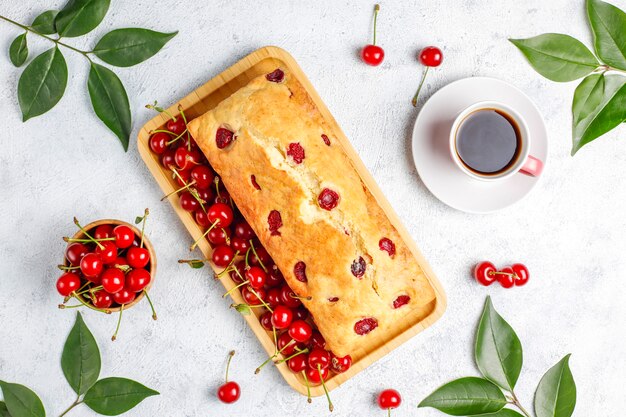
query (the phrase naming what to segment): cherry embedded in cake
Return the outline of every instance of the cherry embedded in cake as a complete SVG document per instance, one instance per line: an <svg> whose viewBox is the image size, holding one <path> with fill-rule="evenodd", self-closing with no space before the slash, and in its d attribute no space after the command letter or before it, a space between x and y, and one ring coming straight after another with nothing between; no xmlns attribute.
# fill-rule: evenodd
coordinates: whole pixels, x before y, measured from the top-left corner
<svg viewBox="0 0 626 417"><path fill-rule="evenodd" d="M397 309L409 303L410 301L410 297L407 295L399 295L393 302L393 308L396 309Z"/></svg>
<svg viewBox="0 0 626 417"><path fill-rule="evenodd" d="M359 335L365 335L369 333L378 327L378 321L374 318L368 317L360 320L355 323L354 328L355 333Z"/></svg>
<svg viewBox="0 0 626 417"><path fill-rule="evenodd" d="M266 79L271 82L279 83L283 81L285 75L283 71L279 68L277 68L277 69L270 73L266 75Z"/></svg>
<svg viewBox="0 0 626 417"><path fill-rule="evenodd" d="M385 251L389 254L389 256L393 258L396 252L396 248L394 243L388 238L384 237L382 238L381 238L379 242L379 246L380 250Z"/></svg>
<svg viewBox="0 0 626 417"><path fill-rule="evenodd" d="M280 212L276 210L272 210L268 216L268 225L271 236L280 236L281 234L279 230L283 225L282 218Z"/></svg>
<svg viewBox="0 0 626 417"><path fill-rule="evenodd" d="M219 149L223 149L227 147L235 139L234 132L225 128L221 127L217 129L216 136L216 144Z"/></svg>
<svg viewBox="0 0 626 417"><path fill-rule="evenodd" d="M322 134L321 137L324 142L327 146L330 146L331 144L329 137L325 134Z"/></svg>
<svg viewBox="0 0 626 417"><path fill-rule="evenodd" d="M361 279L365 273L366 269L366 263L363 257L359 256L359 258L353 261L352 265L351 266L351 273L357 278Z"/></svg>
<svg viewBox="0 0 626 417"><path fill-rule="evenodd" d="M256 177L255 175L251 175L250 179L253 187L258 190L261 190L261 188L256 179Z"/></svg>
<svg viewBox="0 0 626 417"><path fill-rule="evenodd" d="M300 261L295 264L294 269L294 274L297 280L301 282L307 282L306 270L306 266L305 262L301 261Z"/></svg>
<svg viewBox="0 0 626 417"><path fill-rule="evenodd" d="M289 157L291 157L296 164L301 164L305 158L305 152L303 147L302 147L299 142L289 143L286 153Z"/></svg>
<svg viewBox="0 0 626 417"><path fill-rule="evenodd" d="M329 211L337 207L340 198L338 193L328 188L324 188L318 197L318 203L321 208L325 210Z"/></svg>

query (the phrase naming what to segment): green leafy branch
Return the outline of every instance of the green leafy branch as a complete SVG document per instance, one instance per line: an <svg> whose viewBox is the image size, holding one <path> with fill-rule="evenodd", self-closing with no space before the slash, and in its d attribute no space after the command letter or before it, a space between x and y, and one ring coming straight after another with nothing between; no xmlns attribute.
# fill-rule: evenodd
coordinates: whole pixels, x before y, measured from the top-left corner
<svg viewBox="0 0 626 417"><path fill-rule="evenodd" d="M511 326L497 313L488 297L478 326L475 347L475 360L483 377L467 377L458 379L441 386L420 403L418 407L433 407L447 414L455 416L508 417L531 417L530 413L523 407L514 391L522 367L523 359L521 342ZM570 417L573 413L576 402L576 387L569 365L569 354L544 374L537 387L534 402L534 409L537 417ZM519 411L505 406L515 406Z"/></svg>
<svg viewBox="0 0 626 417"><path fill-rule="evenodd" d="M585 77L575 92L572 105L573 121L573 144L571 154L573 155L584 146L626 121L626 54L626 13L611 4L598 0L586 0L587 15L594 37L595 56L582 42L568 35L551 33L525 39L509 39L513 44L524 54L533 68L541 75L553 81L560 82L572 81Z"/></svg>
<svg viewBox="0 0 626 417"><path fill-rule="evenodd" d="M128 67L141 63L156 54L177 32L163 33L141 28L131 28L117 29L105 34L91 51L81 50L61 41L62 38L70 38L85 35L98 26L105 16L109 8L110 0L70 0L61 11L52 10L46 11L36 17L30 25L25 25L1 15L1 19L23 29L23 33L15 38L9 48L9 58L16 67L22 66L27 60L29 55L27 37L30 33L54 43L54 47L35 57L24 69L18 83L18 99L24 121L45 113L54 107L63 96L67 83L68 71L65 59L59 47L63 47L80 54L88 60L90 67L87 86L94 112L119 139L126 151L128 147L132 124L129 100L125 89L119 77L108 68L93 61L92 55L108 64L119 67ZM58 38L49 36L56 34Z"/></svg>
<svg viewBox="0 0 626 417"><path fill-rule="evenodd" d="M64 347L61 359L61 366L66 379L77 395L76 400L58 417L63 417L74 408L80 404L84 404L99 414L110 416L118 415L130 410L146 398L159 393L135 381L125 378L113 377L98 379L101 368L101 360L99 348L95 339L78 312L75 324L69 334ZM22 385L0 381L0 388L4 396L4 401L0 401L0 417L46 417L45 409L39 397L30 389Z"/></svg>

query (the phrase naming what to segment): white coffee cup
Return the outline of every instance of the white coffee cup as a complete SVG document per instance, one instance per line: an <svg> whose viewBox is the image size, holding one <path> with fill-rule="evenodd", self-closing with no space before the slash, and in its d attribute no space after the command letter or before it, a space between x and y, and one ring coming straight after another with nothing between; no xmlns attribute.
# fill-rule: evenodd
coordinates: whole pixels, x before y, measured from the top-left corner
<svg viewBox="0 0 626 417"><path fill-rule="evenodd" d="M450 154L455 164L462 172L475 179L483 181L496 181L506 179L518 173L536 177L541 174L543 167L543 162L530 154L531 138L527 124L524 119L519 113L509 106L495 101L483 101L474 104L463 110L456 118L451 128L449 142ZM472 169L463 161L457 150L457 136L460 128L470 115L481 110L494 110L508 116L517 126L519 130L519 144L512 162L502 170L495 173L482 173Z"/></svg>

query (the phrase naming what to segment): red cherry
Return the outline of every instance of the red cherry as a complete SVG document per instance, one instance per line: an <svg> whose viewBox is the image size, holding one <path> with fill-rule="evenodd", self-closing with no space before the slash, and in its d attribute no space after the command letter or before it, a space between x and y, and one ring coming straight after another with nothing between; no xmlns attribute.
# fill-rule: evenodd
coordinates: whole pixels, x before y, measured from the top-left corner
<svg viewBox="0 0 626 417"><path fill-rule="evenodd" d="M168 134L164 132L157 132L150 137L149 143L151 150L155 153L159 155L164 153L167 148L167 143L170 139Z"/></svg>
<svg viewBox="0 0 626 417"><path fill-rule="evenodd" d="M269 267L272 260L270 256L265 248L256 244L255 245L256 256L254 253L250 254L249 259L249 263L253 265L260 265L261 262L265 267Z"/></svg>
<svg viewBox="0 0 626 417"><path fill-rule="evenodd" d="M272 287L276 287L280 285L284 282L284 278L282 274L276 265L272 265L269 269L267 278L266 283L267 286Z"/></svg>
<svg viewBox="0 0 626 417"><path fill-rule="evenodd" d="M229 381L219 387L217 395L220 400L225 403L234 403L239 399L240 395L240 388L238 384L233 381Z"/></svg>
<svg viewBox="0 0 626 417"><path fill-rule="evenodd" d="M264 289L260 288L255 290L248 286L246 286L241 290L241 294L247 304L251 306L261 305L262 303L261 301L265 301L267 295ZM259 299L260 296L260 300Z"/></svg>
<svg viewBox="0 0 626 417"><path fill-rule="evenodd" d="M329 211L335 208L339 203L339 198L340 198L338 193L328 188L324 188L318 197L318 205L323 209Z"/></svg>
<svg viewBox="0 0 626 417"><path fill-rule="evenodd" d="M217 129L216 136L216 144L219 149L223 149L229 145L235 139L234 132L229 130L221 127Z"/></svg>
<svg viewBox="0 0 626 417"><path fill-rule="evenodd" d="M194 186L198 189L208 189L213 183L214 177L214 173L210 168L205 165L198 165L192 169L190 179L195 182Z"/></svg>
<svg viewBox="0 0 626 417"><path fill-rule="evenodd" d="M245 254L250 247L250 241L237 237L233 237L231 240L230 246L234 249L233 250L237 251L241 254Z"/></svg>
<svg viewBox="0 0 626 417"><path fill-rule="evenodd" d="M309 311L307 309L302 306L300 306L293 311L294 316L294 320L305 320L307 319L309 315Z"/></svg>
<svg viewBox="0 0 626 417"><path fill-rule="evenodd" d="M400 406L401 402L401 397L398 391L393 389L386 389L379 394L377 401L381 409L386 410L394 409Z"/></svg>
<svg viewBox="0 0 626 417"><path fill-rule="evenodd" d="M438 48L434 46L430 46L425 48L420 52L419 59L422 64L428 67L437 67L442 64L443 56L442 51Z"/></svg>
<svg viewBox="0 0 626 417"><path fill-rule="evenodd" d="M504 267L495 273L495 278L500 284L503 288L510 288L514 286L515 277L515 273L511 267Z"/></svg>
<svg viewBox="0 0 626 417"><path fill-rule="evenodd" d="M113 226L109 224L104 224L97 226L93 234L94 239L98 240L113 237Z"/></svg>
<svg viewBox="0 0 626 417"><path fill-rule="evenodd" d="M103 272L101 279L101 284L106 292L110 294L114 294L120 291L124 288L125 280L125 275L120 269L116 268L108 268Z"/></svg>
<svg viewBox="0 0 626 417"><path fill-rule="evenodd" d="M113 301L112 295L107 292L103 289L102 289L95 292L92 297L92 303L96 308L105 309L109 308L112 305Z"/></svg>
<svg viewBox="0 0 626 417"><path fill-rule="evenodd" d="M198 189L196 190L199 198L205 202L210 202L214 200L214 193L212 188L207 188L209 189Z"/></svg>
<svg viewBox="0 0 626 417"><path fill-rule="evenodd" d="M288 333L289 332L284 332L278 337L277 341L277 345L278 349L282 352L283 356L290 356L296 352L296 346L299 350L303 350L305 347L305 345L301 343L295 342Z"/></svg>
<svg viewBox="0 0 626 417"><path fill-rule="evenodd" d="M133 268L143 268L149 263L150 259L150 255L149 251L145 248L137 247L132 247L128 249L126 256L128 264Z"/></svg>
<svg viewBox="0 0 626 417"><path fill-rule="evenodd" d="M307 369L308 358L306 354L301 354L292 358L288 361L288 366L292 372L296 373L300 373L306 369Z"/></svg>
<svg viewBox="0 0 626 417"><path fill-rule="evenodd" d="M312 335L309 343L313 348L324 349L325 349L326 343L325 339L324 338L318 330L314 331Z"/></svg>
<svg viewBox="0 0 626 417"><path fill-rule="evenodd" d="M216 195L213 201L215 203L221 203L223 204L230 205L232 200L231 199L230 194L222 189L219 192L219 196L216 192Z"/></svg>
<svg viewBox="0 0 626 417"><path fill-rule="evenodd" d="M179 198L180 204L184 210L189 212L193 212L199 209L200 205L198 201L190 192L186 191L181 194Z"/></svg>
<svg viewBox="0 0 626 417"><path fill-rule="evenodd" d="M230 239L231 233L231 229L229 228L221 229L223 228L214 228L209 231L207 236L207 240L211 243L215 245L224 245Z"/></svg>
<svg viewBox="0 0 626 417"><path fill-rule="evenodd" d="M235 235L236 236L244 239L249 241L250 240L256 237L254 232L248 223L244 220L243 220L236 223L234 231Z"/></svg>
<svg viewBox="0 0 626 417"><path fill-rule="evenodd" d="M307 378L309 382L316 385L321 384L322 380L326 380L329 376L329 372L328 368L315 369L313 368L308 368L306 372Z"/></svg>
<svg viewBox="0 0 626 417"><path fill-rule="evenodd" d="M292 311L288 308L281 305L279 305L274 308L271 321L273 326L277 329L284 329L288 328L291 323L293 319L293 315Z"/></svg>
<svg viewBox="0 0 626 417"><path fill-rule="evenodd" d="M338 373L342 373L347 371L351 367L352 363L352 359L350 355L347 355L343 357L338 357L333 354L331 356L331 363L330 368L333 372Z"/></svg>
<svg viewBox="0 0 626 417"><path fill-rule="evenodd" d="M180 135L185 131L186 127L185 123L182 117L178 116L173 119L168 120L166 124L166 129L178 136L179 135Z"/></svg>
<svg viewBox="0 0 626 417"><path fill-rule="evenodd" d="M488 261L484 261L477 264L474 269L474 277L481 285L488 286L496 281L496 268L494 264Z"/></svg>
<svg viewBox="0 0 626 417"><path fill-rule="evenodd" d="M130 303L130 302L134 301L135 297L136 297L136 293L125 288L122 289L114 294L113 293L113 298L116 303L121 305Z"/></svg>
<svg viewBox="0 0 626 417"><path fill-rule="evenodd" d="M272 331L272 313L268 311L267 311L261 315L259 319L261 325L264 329L268 331ZM268 296L269 298L269 293Z"/></svg>
<svg viewBox="0 0 626 417"><path fill-rule="evenodd" d="M189 150L185 147L180 147L176 149L174 157L176 164L181 170L189 170L191 177L191 170L201 162L201 156L200 152L194 149Z"/></svg>
<svg viewBox="0 0 626 417"><path fill-rule="evenodd" d="M162 154L161 159L161 163L165 168L170 169L176 165L174 156L175 154L175 149L168 149Z"/></svg>
<svg viewBox="0 0 626 417"><path fill-rule="evenodd" d="M330 367L330 361L331 357L329 352L323 349L318 348L314 348L309 355L308 360L308 365L310 368L317 369L319 366L323 369Z"/></svg>
<svg viewBox="0 0 626 417"><path fill-rule="evenodd" d="M273 308L281 304L280 289L276 288L271 288L267 290L267 302L270 307Z"/></svg>
<svg viewBox="0 0 626 417"><path fill-rule="evenodd" d="M118 247L111 241L102 241L99 246L96 246L95 251L96 254L99 254L104 264L112 264L117 258L117 253Z"/></svg>
<svg viewBox="0 0 626 417"><path fill-rule="evenodd" d="M211 224L215 224L217 221L216 227L222 228L226 228L232 223L234 215L232 210L230 206L226 204L222 203L215 203L208 209L207 214Z"/></svg>
<svg viewBox="0 0 626 417"><path fill-rule="evenodd" d="M526 266L520 263L516 263L511 266L512 270L513 270L515 275L514 280L514 286L523 286L528 282L529 278L529 272Z"/></svg>
<svg viewBox="0 0 626 417"><path fill-rule="evenodd" d="M381 7L376 3L374 11L373 43L364 47L361 52L361 57L364 62L369 65L374 66L378 66L384 59L384 51L381 47L376 45L377 16L380 8Z"/></svg>
<svg viewBox="0 0 626 417"><path fill-rule="evenodd" d="M213 252L212 257L213 262L216 266L224 268L228 266L234 257L234 252L232 248L228 246L222 245L216 247Z"/></svg>
<svg viewBox="0 0 626 417"><path fill-rule="evenodd" d="M244 279L245 271L246 267L245 265L245 261L241 261L237 262L235 265L235 269L231 270L229 273L231 280L237 284L243 283Z"/></svg>
<svg viewBox="0 0 626 417"><path fill-rule="evenodd" d="M122 249L130 247L133 243L135 236L133 230L129 227L125 225L117 225L113 230L113 235L115 238L115 243L117 247Z"/></svg>
<svg viewBox="0 0 626 417"><path fill-rule="evenodd" d="M151 276L149 272L144 269L138 268L130 271L126 276L126 283L125 288L129 290L134 292L138 292L144 290L151 281Z"/></svg>
<svg viewBox="0 0 626 417"><path fill-rule="evenodd" d="M118 256L114 262L113 261L112 265L117 266L129 266L127 261L125 257L122 257Z"/></svg>
<svg viewBox="0 0 626 417"><path fill-rule="evenodd" d="M80 263L80 269L83 274L87 277L98 277L102 271L104 265L101 258L99 254L93 253L87 253L82 259Z"/></svg>
<svg viewBox="0 0 626 417"><path fill-rule="evenodd" d="M65 297L69 296L73 292L79 289L81 284L80 277L76 274L70 272L66 272L57 280L56 287L59 294Z"/></svg>
<svg viewBox="0 0 626 417"><path fill-rule="evenodd" d="M197 210L194 214L195 219L198 224L202 227L207 228L211 226L207 213L202 210Z"/></svg>
<svg viewBox="0 0 626 417"><path fill-rule="evenodd" d="M187 169L185 170L181 169L177 169L175 170L178 175L173 175L177 184L181 187L183 187L187 186L190 182L191 173L191 169Z"/></svg>
<svg viewBox="0 0 626 417"><path fill-rule="evenodd" d="M293 309L299 307L302 303L300 299L295 297L297 296L295 294L288 285L283 285L281 288L281 303L288 307Z"/></svg>
<svg viewBox="0 0 626 417"><path fill-rule="evenodd" d="M362 50L361 55L362 60L367 64L372 66L376 66L380 65L383 61L385 56L384 51L380 46L370 44L365 46Z"/></svg>
<svg viewBox="0 0 626 417"><path fill-rule="evenodd" d="M256 266L254 266L245 271L245 276L246 280L247 280L252 288L257 289L263 288L267 276L263 269Z"/></svg>
<svg viewBox="0 0 626 417"><path fill-rule="evenodd" d="M89 248L85 245L78 242L69 244L66 250L65 256L72 266L79 266L80 262L84 255L85 255L89 252Z"/></svg>
<svg viewBox="0 0 626 417"><path fill-rule="evenodd" d="M292 322L289 328L288 333L290 337L298 342L306 343L312 335L312 329L310 325L304 321L300 320Z"/></svg>

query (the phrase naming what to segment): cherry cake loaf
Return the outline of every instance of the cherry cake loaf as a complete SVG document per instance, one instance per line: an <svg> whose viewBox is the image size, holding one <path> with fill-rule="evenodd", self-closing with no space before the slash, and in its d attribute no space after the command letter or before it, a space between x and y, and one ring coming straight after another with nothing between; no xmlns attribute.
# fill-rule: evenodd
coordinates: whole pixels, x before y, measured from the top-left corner
<svg viewBox="0 0 626 417"><path fill-rule="evenodd" d="M432 309L435 293L419 264L361 178L303 86L285 69L281 68L254 79L210 111L190 122L187 127L212 166L221 177L232 198L282 272L293 291L300 296L333 353L339 356L350 354L357 357L406 330L405 317L424 318Z"/></svg>

